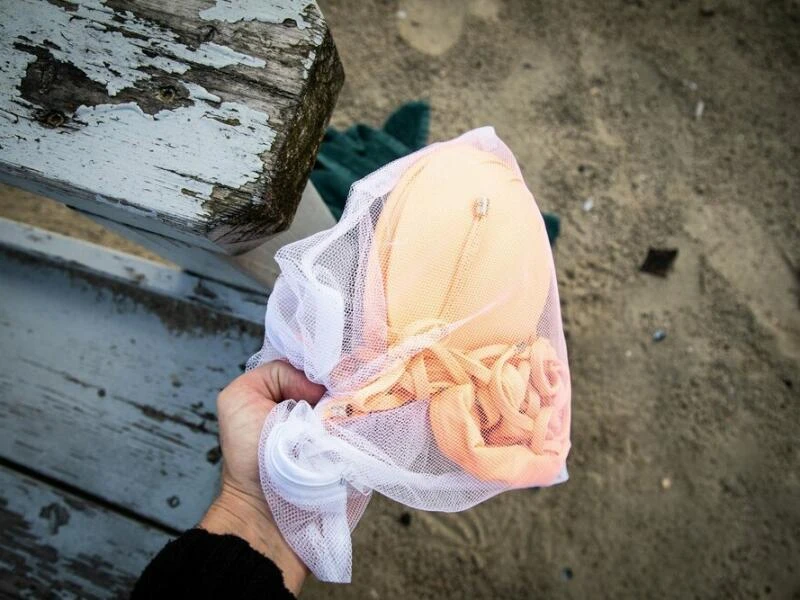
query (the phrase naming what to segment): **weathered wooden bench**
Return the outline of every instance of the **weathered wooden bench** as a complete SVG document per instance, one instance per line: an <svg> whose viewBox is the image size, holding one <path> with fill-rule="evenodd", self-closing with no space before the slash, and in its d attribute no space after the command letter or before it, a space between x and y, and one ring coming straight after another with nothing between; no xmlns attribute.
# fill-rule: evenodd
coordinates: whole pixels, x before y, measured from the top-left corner
<svg viewBox="0 0 800 600"><path fill-rule="evenodd" d="M333 43L317 4L307 0L0 0L0 181L52 198L139 242L180 266L181 270L0 218L0 537L0 596L44 595L52 591L66 597L124 596L151 555L172 535L196 523L217 490L220 454L216 435L215 396L261 344L266 293L275 277L274 250L284 243L330 226L334 221L307 179L344 75Z"/></svg>

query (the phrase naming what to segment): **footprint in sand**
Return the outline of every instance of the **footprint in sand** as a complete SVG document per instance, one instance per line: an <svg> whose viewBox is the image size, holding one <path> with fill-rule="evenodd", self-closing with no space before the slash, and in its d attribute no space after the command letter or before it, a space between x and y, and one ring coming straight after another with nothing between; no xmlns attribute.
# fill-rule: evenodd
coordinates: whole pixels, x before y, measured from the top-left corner
<svg viewBox="0 0 800 600"><path fill-rule="evenodd" d="M400 3L398 11L398 30L403 40L418 51L433 56L438 56L443 54L456 44L463 32L465 19L468 15L487 20L497 20L501 6L500 0L441 0L435 3L428 0L405 0Z"/></svg>
<svg viewBox="0 0 800 600"><path fill-rule="evenodd" d="M427 538L432 544L446 546L451 551L462 551L479 559L486 556L492 547L512 533L513 519L515 512L509 503L499 499L460 513L436 513L418 512L417 516L428 534Z"/></svg>
<svg viewBox="0 0 800 600"><path fill-rule="evenodd" d="M754 217L745 207L734 204L708 205L691 215L686 228L690 235L702 243L709 263L742 295L760 323L768 328L775 336L779 347L784 354L800 359L800 311L798 307L799 286L796 274L775 243Z"/></svg>

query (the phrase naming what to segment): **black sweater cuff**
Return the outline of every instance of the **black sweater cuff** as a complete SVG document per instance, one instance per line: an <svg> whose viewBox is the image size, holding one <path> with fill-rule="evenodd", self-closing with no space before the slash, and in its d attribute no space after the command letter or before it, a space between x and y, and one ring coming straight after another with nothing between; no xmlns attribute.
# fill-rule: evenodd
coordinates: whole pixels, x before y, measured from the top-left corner
<svg viewBox="0 0 800 600"><path fill-rule="evenodd" d="M275 599L292 599L296 598L285 588L282 573L272 561L252 548L247 542L233 535L216 535L201 529L191 529L167 544L148 565L135 586L131 598L137 600L156 598L186 598Z"/></svg>

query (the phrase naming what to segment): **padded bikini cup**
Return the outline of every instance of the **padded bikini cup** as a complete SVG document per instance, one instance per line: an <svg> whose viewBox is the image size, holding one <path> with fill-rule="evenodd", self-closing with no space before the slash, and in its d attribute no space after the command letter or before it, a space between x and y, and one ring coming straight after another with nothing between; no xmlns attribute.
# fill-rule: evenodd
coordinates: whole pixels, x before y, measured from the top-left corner
<svg viewBox="0 0 800 600"><path fill-rule="evenodd" d="M494 155L466 145L453 145L423 156L401 178L387 199L376 227L369 261L368 278L382 277L382 286L368 280L366 287L365 318L379 320L392 331L401 331L418 321L439 320L451 323L467 319L448 339L448 345L470 350L492 344L509 344L528 339L534 335L550 289L549 250L543 222L530 193L519 175ZM382 290L385 298L379 298L375 290ZM386 310L369 310L377 304Z"/></svg>

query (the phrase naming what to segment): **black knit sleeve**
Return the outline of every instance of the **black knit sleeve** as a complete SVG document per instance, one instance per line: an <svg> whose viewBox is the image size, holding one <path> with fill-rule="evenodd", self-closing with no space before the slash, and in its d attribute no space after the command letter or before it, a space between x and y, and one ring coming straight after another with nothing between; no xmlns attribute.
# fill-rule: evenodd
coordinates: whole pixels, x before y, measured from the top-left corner
<svg viewBox="0 0 800 600"><path fill-rule="evenodd" d="M135 585L131 598L135 600L170 598L222 598L234 600L247 599L271 600L296 598L285 588L282 573L273 562L252 548L247 542L233 535L215 535L200 529L191 529L167 544L147 566Z"/></svg>

